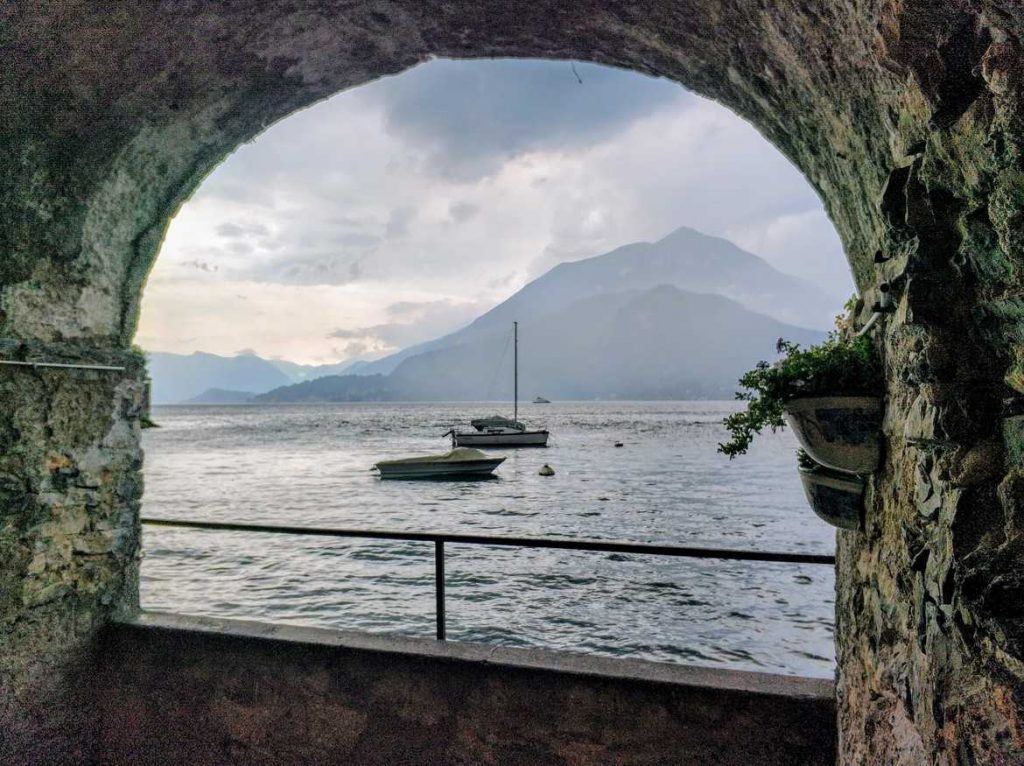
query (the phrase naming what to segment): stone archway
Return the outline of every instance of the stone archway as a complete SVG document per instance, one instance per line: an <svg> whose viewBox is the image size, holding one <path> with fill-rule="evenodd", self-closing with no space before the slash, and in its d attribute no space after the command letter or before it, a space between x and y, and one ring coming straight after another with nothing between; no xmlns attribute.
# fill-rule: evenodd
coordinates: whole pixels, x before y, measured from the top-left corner
<svg viewBox="0 0 1024 766"><path fill-rule="evenodd" d="M842 239L864 300L863 321L883 280L892 284L897 307L879 331L888 377L885 466L875 478L866 533L839 533L837 620L841 760L848 763L1019 759L1024 745L1024 467L1015 390L1024 391L1024 240L1020 44L1024 13L1010 1L796 2L587 0L583 3L383 0L206 3L14 1L0 11L0 336L4 358L91 360L124 365L127 371L64 373L0 366L0 718L43 747L59 747L51 704L71 703L63 669L111 613L134 607L140 492L137 417L143 395L139 360L128 352L142 286L174 210L225 155L268 124L314 101L432 57L523 56L589 60L667 77L723 103L751 121L803 171L821 195Z"/></svg>

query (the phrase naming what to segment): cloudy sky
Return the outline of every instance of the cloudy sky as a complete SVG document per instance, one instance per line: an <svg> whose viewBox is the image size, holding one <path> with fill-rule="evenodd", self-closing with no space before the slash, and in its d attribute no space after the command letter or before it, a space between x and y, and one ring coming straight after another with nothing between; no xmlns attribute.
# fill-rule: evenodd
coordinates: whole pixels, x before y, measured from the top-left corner
<svg viewBox="0 0 1024 766"><path fill-rule="evenodd" d="M839 241L817 197L798 171L750 126L730 112L669 82L602 67L564 62L438 60L340 95L287 118L238 150L213 173L174 219L146 290L137 342L149 350L188 353L198 350L229 355L244 350L306 363L372 358L460 327L557 263L598 254L630 242L657 240L682 225L725 237L786 271L820 283L838 296L851 294L852 283Z"/></svg>

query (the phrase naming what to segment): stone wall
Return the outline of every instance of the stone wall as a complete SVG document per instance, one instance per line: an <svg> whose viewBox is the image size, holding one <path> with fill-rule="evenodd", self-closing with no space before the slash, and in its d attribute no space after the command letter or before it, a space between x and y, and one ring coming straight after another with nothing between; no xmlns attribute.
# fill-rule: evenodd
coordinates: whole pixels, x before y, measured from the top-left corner
<svg viewBox="0 0 1024 766"><path fill-rule="evenodd" d="M100 716L93 761L109 765L298 764L521 766L671 766L677 764L824 766L835 759L835 718L832 684L828 681L675 666L555 653L345 634L333 631L148 614L139 624L113 626L103 634L91 680Z"/></svg>
<svg viewBox="0 0 1024 766"><path fill-rule="evenodd" d="M130 611L137 602L136 560L139 548L138 512L142 489L138 426L144 403L143 362L134 354L103 354L84 359L76 346L3 343L3 358L68 363L80 362L128 368L120 372L0 365L0 666L0 763L46 762L47 754L76 751L88 738L90 704L81 704L83 691L67 679L82 659L96 630L118 611Z"/></svg>
<svg viewBox="0 0 1024 766"><path fill-rule="evenodd" d="M864 533L839 533L837 636L842 754L848 763L1022 763L1024 756L1024 528L1020 431L1013 428L1021 394L1020 354L1024 337L1022 281L1021 174L1019 15L952 3L915 12L912 4L879 28L879 44L912 75L916 87L900 97L903 158L897 157L877 203L884 227L875 268L878 281L891 284L897 305L878 337L888 374L885 464L874 480Z"/></svg>
<svg viewBox="0 0 1024 766"><path fill-rule="evenodd" d="M837 607L841 760L848 763L1005 762L1024 761L1024 570L1024 487L1017 397L1024 392L1024 196L1021 40L1024 10L1015 0L771 0L598 0L509 3L504 0L303 0L231 3L40 0L10 0L0 10L0 338L64 347L75 358L127 352L144 281L172 212L225 154L275 120L320 98L436 56L528 56L584 59L669 77L731 107L752 122L798 165L821 195L842 239L863 298L858 320L865 321L882 281L890 282L898 310L879 325L878 344L887 368L886 459L873 484L865 531L840 534ZM116 480L132 476L137 445L115 401L139 384L97 377L77 404L56 382L44 391L28 372L3 372L10 415L23 422L6 437L19 457L4 497L4 543L21 551L0 573L0 593L24 593L30 560L60 561L62 547L39 515L80 506L83 492L100 498L85 516L112 522L114 546L91 575L95 593L117 594L130 608L136 539L133 500L63 483L47 456L65 454ZM4 597L6 636L23 646L48 645L70 656L112 605L79 610L78 588L64 590L56 579L51 601L37 612L23 599ZM108 434L123 435L123 446L104 448Z"/></svg>

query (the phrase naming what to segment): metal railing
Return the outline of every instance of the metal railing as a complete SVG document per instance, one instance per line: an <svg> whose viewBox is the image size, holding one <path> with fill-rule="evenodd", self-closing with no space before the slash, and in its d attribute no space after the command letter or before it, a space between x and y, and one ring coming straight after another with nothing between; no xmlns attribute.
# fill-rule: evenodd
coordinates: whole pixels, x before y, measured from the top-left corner
<svg viewBox="0 0 1024 766"><path fill-rule="evenodd" d="M833 555L758 551L665 545L591 539L543 538L428 532L413 532L382 530L326 528L143 518L142 523L151 526L233 532L247 532L343 538L354 538L434 543L435 575L436 637L443 642L446 638L445 591L445 543L485 546L569 550L691 558L799 564L834 565L836 559Z"/></svg>

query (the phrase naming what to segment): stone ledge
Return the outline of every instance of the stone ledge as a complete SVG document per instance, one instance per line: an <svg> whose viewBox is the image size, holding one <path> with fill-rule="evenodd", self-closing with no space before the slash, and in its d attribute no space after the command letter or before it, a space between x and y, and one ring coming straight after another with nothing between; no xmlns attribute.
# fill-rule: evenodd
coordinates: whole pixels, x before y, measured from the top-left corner
<svg viewBox="0 0 1024 766"><path fill-rule="evenodd" d="M804 700L835 701L835 685L832 680L815 678L605 657L542 649L527 649L462 642L449 642L302 626L151 611L143 611L133 618L121 620L117 626L133 631L170 633L180 632L249 640L340 648L361 652L464 663L480 663L516 669L552 671L576 676L643 682Z"/></svg>

